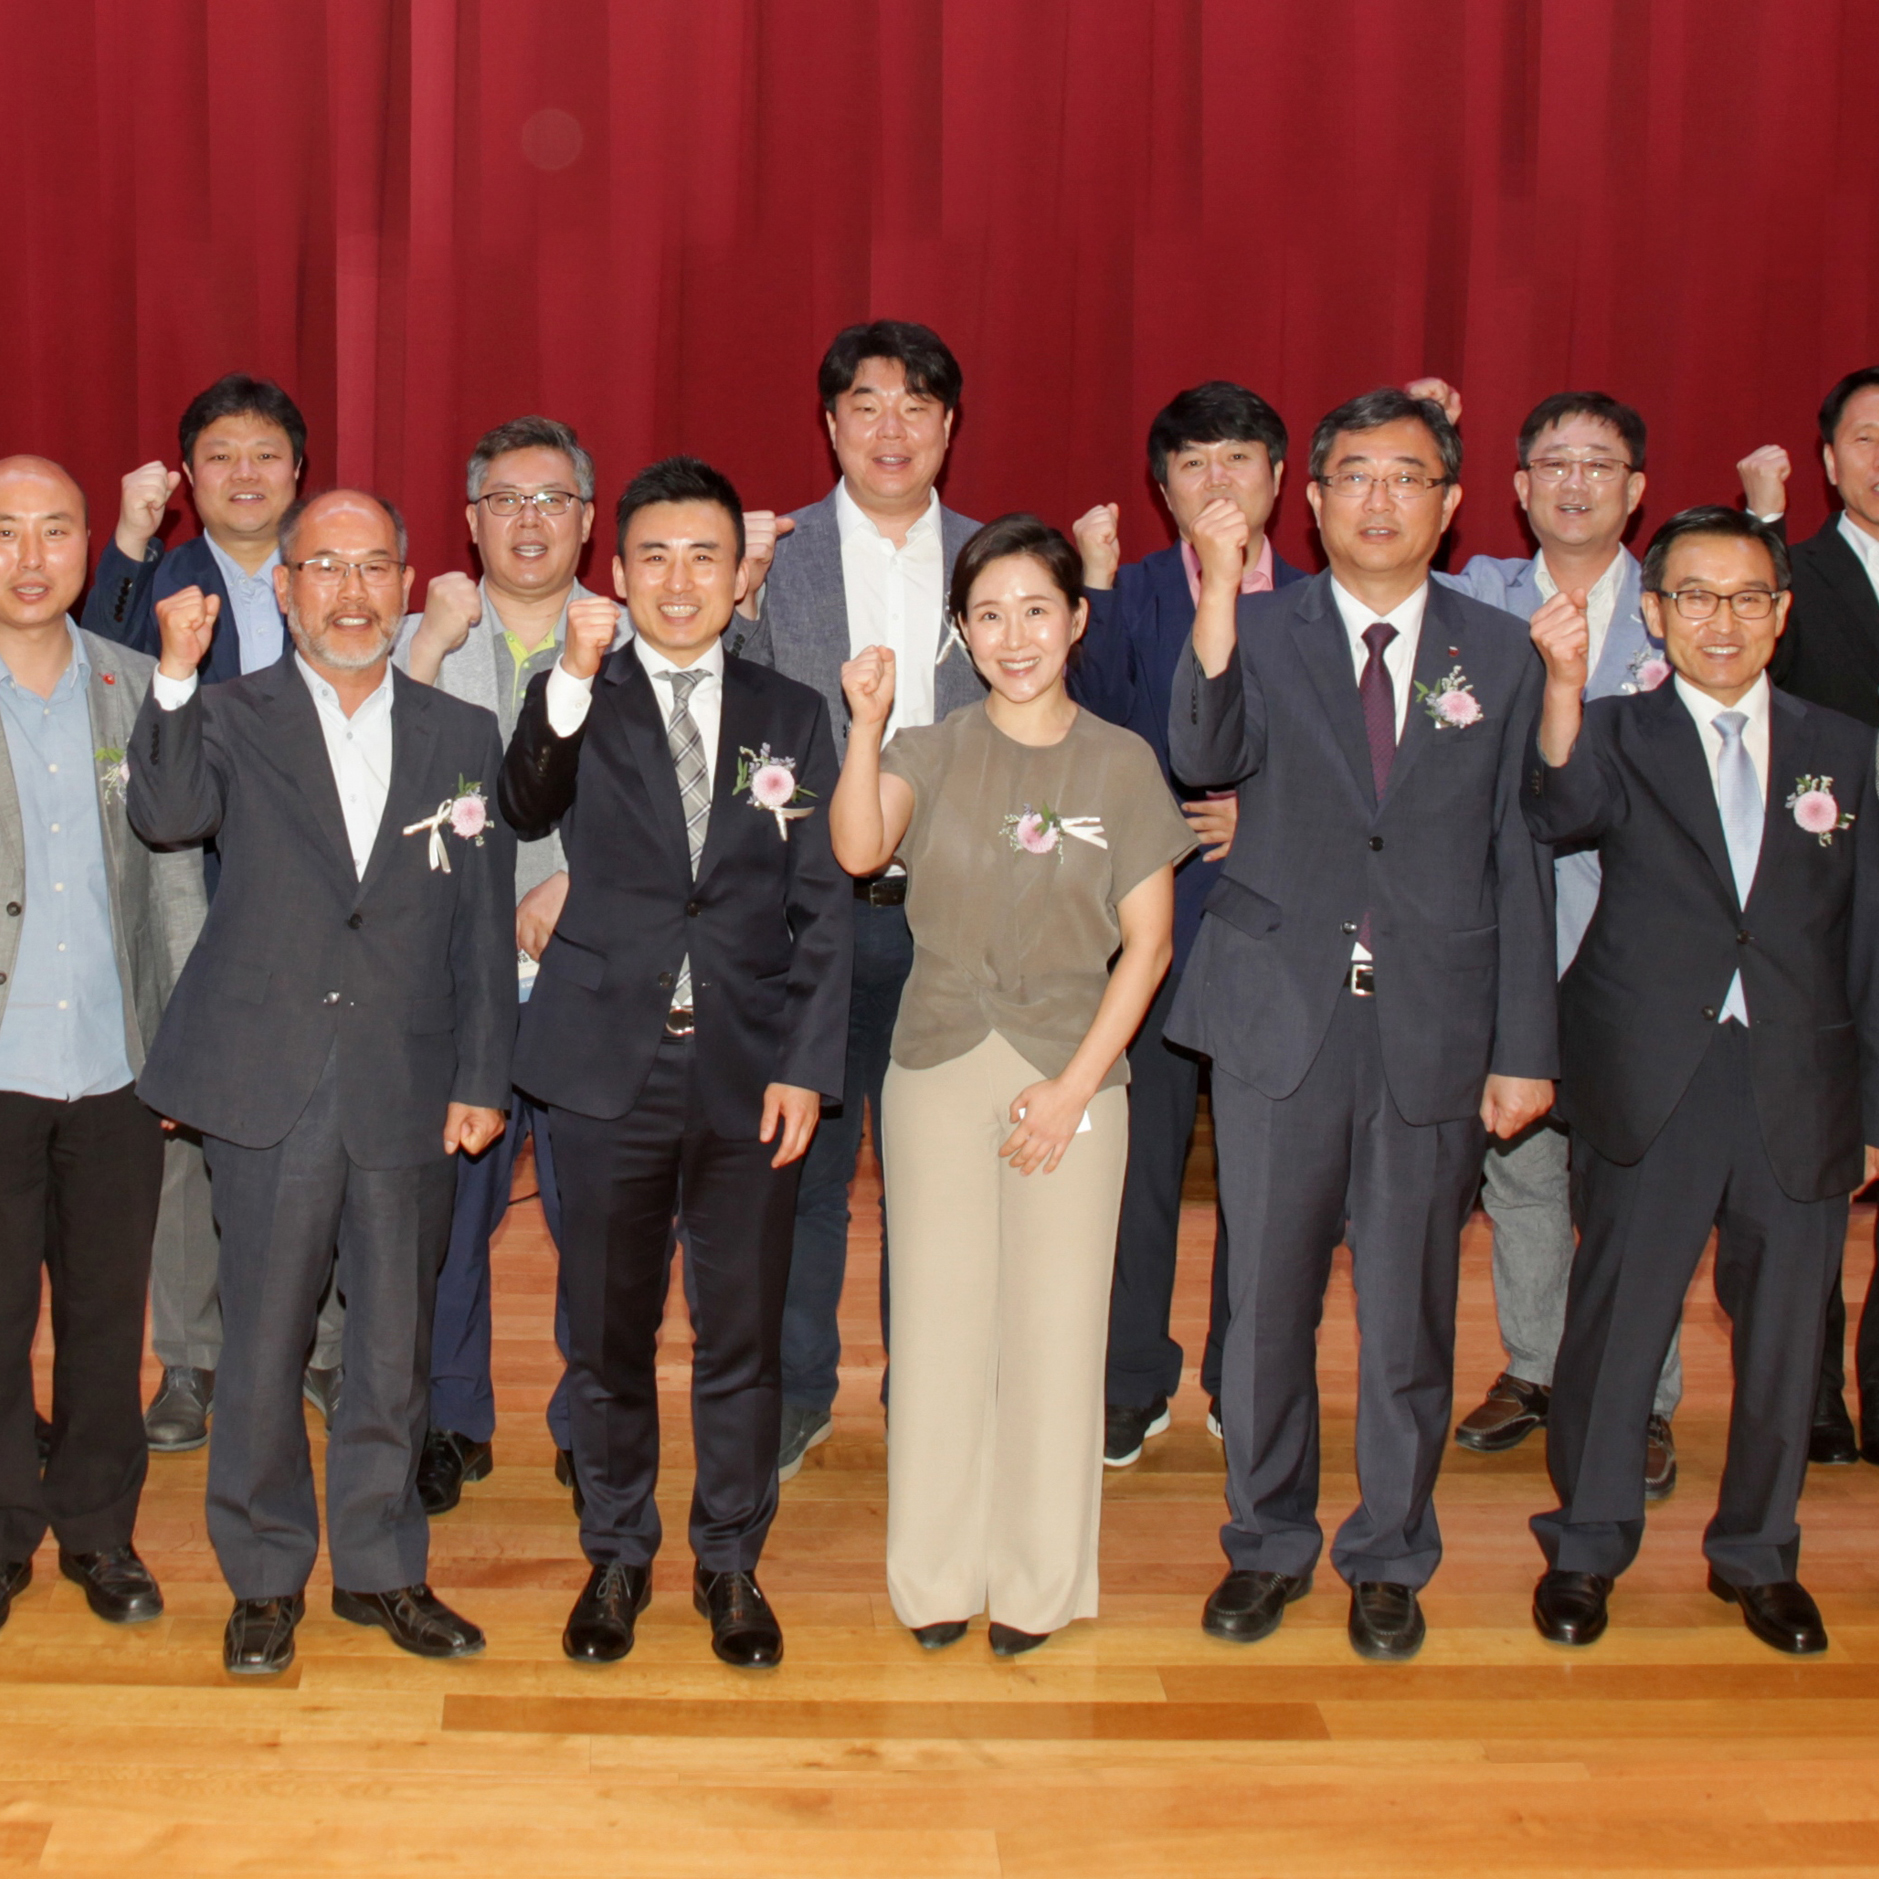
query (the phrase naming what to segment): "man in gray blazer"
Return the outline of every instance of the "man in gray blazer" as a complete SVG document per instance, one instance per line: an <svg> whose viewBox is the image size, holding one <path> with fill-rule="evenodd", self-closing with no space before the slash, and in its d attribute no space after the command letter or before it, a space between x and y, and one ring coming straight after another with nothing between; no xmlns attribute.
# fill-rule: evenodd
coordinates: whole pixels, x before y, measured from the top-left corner
<svg viewBox="0 0 1879 1879"><path fill-rule="evenodd" d="M454 1153L484 1149L504 1127L515 1024L513 839L488 807L502 752L493 716L391 670L388 661L410 582L402 523L379 499L342 489L287 512L276 584L296 651L270 668L207 688L196 681L217 610L200 596L175 595L158 606L164 651L130 746L131 823L152 843L217 839L223 863L214 903L138 1082L146 1102L203 1133L219 1224L225 1343L210 1447L207 1528L236 1601L224 1638L225 1667L254 1675L286 1668L318 1544L318 1509L297 1383L336 1242L347 1377L325 1456L335 1615L386 1629L399 1647L429 1657L480 1651L483 1634L437 1599L427 1586L428 1524L414 1485L427 1417L431 1313L455 1192Z"/></svg>
<svg viewBox="0 0 1879 1879"><path fill-rule="evenodd" d="M571 426L531 414L499 425L480 438L469 456L466 518L482 569L480 582L454 570L431 579L423 613L406 615L392 660L413 677L494 713L506 747L531 677L552 668L565 642L569 602L591 596L575 575L593 521L594 465ZM425 1511L434 1517L457 1506L464 1485L489 1475L496 1418L491 1373L490 1241L508 1206L515 1160L522 1144L533 1137L538 1191L551 1238L560 1247L560 1208L545 1110L518 1090L503 1135L481 1155L460 1155L449 1251L439 1278L432 1337L430 1423L417 1480ZM570 884L558 832L518 848L516 928L519 996L527 1002L542 952L560 917ZM573 1485L565 1371L551 1397L547 1415L563 1484ZM568 1348L565 1297L557 1285L554 1337L564 1357ZM623 608L616 644L631 635Z"/></svg>
<svg viewBox="0 0 1879 1879"><path fill-rule="evenodd" d="M49 1525L57 1538L61 1573L82 1585L93 1612L116 1624L156 1618L164 1601L131 1542L148 1460L139 1401L145 1295L164 1164L159 1118L139 1101L133 1082L204 914L201 853L154 854L133 835L126 817L124 756L155 662L76 628L69 614L86 577L87 534L83 496L63 469L39 457L0 460L0 938L0 1474L0 1625L32 1575L32 1558ZM56 1332L50 1450L42 1470L35 1442L31 1349L39 1318L42 1267L49 1275Z"/></svg>
<svg viewBox="0 0 1879 1879"><path fill-rule="evenodd" d="M1526 622L1557 593L1583 592L1592 644L1587 700L1651 689L1670 675L1661 644L1647 630L1642 608L1640 566L1622 540L1645 491L1646 425L1637 411L1604 393L1567 391L1547 397L1530 412L1519 431L1514 489L1539 548L1531 558L1475 556L1459 574L1432 577ZM1510 1141L1490 1140L1484 1164L1484 1204L1494 1224L1493 1265L1498 1327L1508 1362L1481 1402L1454 1430L1457 1443L1479 1452L1503 1452L1545 1425L1575 1246L1565 1125L1551 1113ZM1578 848L1555 856L1557 964L1562 977L1574 958L1598 902L1601 869L1596 851ZM1671 1424L1682 1390L1680 1351L1674 1338L1655 1395L1647 1442L1646 1496L1655 1501L1675 1486L1677 1467Z"/></svg>
<svg viewBox="0 0 1879 1879"><path fill-rule="evenodd" d="M763 513L746 518L752 591L726 639L727 649L814 687L827 703L839 750L845 749L848 717L840 666L870 643L893 646L902 678L889 730L935 722L985 692L947 617L945 598L957 554L979 525L943 507L936 491L963 382L958 364L936 333L915 323L879 320L839 332L821 363L818 385L841 480L825 499L780 520ZM831 1433L841 1345L837 1323L849 1229L848 1197L867 1108L876 1118L899 1001L912 961L902 870L855 881L854 969L844 1102L825 1115L805 1160L799 1194L782 1345L783 1425L778 1478L791 1479L807 1451ZM888 1305L885 1221L882 1217L881 1328L886 1338Z"/></svg>

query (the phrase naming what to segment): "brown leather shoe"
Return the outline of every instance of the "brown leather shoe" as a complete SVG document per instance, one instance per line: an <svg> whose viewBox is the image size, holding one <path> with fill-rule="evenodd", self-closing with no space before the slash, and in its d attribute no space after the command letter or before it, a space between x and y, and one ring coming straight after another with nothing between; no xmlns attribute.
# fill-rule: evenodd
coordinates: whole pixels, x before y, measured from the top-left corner
<svg viewBox="0 0 1879 1879"><path fill-rule="evenodd" d="M1492 1384L1484 1401L1455 1430L1455 1442L1478 1453L1498 1453L1515 1447L1534 1431L1546 1425L1550 1399L1550 1387L1524 1381L1504 1371Z"/></svg>
<svg viewBox="0 0 1879 1879"><path fill-rule="evenodd" d="M1646 1501L1654 1502L1666 1499L1675 1488L1678 1470L1675 1443L1668 1418L1653 1413L1648 1422L1644 1490Z"/></svg>

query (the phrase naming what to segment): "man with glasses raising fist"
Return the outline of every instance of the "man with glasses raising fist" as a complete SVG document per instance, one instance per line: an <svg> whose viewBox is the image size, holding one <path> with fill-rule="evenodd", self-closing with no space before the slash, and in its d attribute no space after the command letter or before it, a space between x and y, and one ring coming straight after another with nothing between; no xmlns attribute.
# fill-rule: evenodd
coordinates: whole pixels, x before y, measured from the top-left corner
<svg viewBox="0 0 1879 1879"><path fill-rule="evenodd" d="M1190 527L1202 572L1190 654L1172 689L1170 767L1194 787L1238 786L1239 832L1211 896L1165 1035L1211 1057L1230 1301L1221 1392L1230 1517L1221 1534L1230 1569L1204 1609L1203 1628L1232 1641L1261 1639L1309 1589L1321 1546L1316 1338L1335 1245L1351 1245L1361 1341L1356 1439L1361 1504L1338 1531L1332 1561L1351 1588L1349 1639L1363 1657L1402 1660L1419 1650L1425 1630L1417 1595L1441 1559L1432 1492L1448 1433L1460 1235L1478 1180L1485 1130L1508 1139L1551 1106L1555 1050L1553 942L1545 874L1517 807L1523 755L1540 694L1540 667L1508 616L1428 580L1429 563L1459 500L1460 440L1438 403L1387 389L1353 400L1322 419L1311 442L1309 497L1330 567L1280 592L1241 595L1248 518L1230 499L1212 501Z"/></svg>

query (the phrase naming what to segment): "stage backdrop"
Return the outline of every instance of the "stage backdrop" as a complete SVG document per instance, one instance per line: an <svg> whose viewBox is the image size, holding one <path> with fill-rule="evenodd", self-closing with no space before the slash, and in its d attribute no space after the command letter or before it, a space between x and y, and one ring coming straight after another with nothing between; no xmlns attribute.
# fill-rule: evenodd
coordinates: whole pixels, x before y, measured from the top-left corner
<svg viewBox="0 0 1879 1879"><path fill-rule="evenodd" d="M958 352L967 385L945 495L976 517L1027 506L1064 525L1095 500L1120 499L1129 555L1168 540L1142 465L1146 422L1173 389L1216 374L1245 380L1277 403L1301 448L1318 415L1353 392L1434 370L1464 389L1468 490L1451 553L1525 551L1508 483L1517 420L1537 397L1563 387L1603 387L1643 408L1653 436L1646 524L1695 499L1734 499L1736 456L1769 440L1797 453L1795 524L1811 530L1826 508L1810 416L1830 380L1879 356L1879 174L1871 140L1879 45L1866 0L553 0L0 0L9 179L0 284L0 447L62 457L83 479L102 546L125 468L175 451L175 418L192 392L231 367L280 378L310 418L309 488L343 479L382 489L410 514L419 577L469 562L461 516L466 449L485 426L528 410L572 420L597 456L606 498L649 457L693 450L729 470L750 506L796 507L833 479L813 387L819 352L841 324L879 314L929 321ZM1288 556L1310 556L1309 514L1295 482L1275 531Z"/></svg>

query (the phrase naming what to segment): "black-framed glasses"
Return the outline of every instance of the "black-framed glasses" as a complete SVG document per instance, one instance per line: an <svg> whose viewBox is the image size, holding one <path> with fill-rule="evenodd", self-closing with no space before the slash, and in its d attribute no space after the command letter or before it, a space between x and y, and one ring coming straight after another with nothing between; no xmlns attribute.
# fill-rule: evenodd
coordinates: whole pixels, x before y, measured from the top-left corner
<svg viewBox="0 0 1879 1879"><path fill-rule="evenodd" d="M507 518L517 516L524 506L532 504L543 517L560 517L583 500L577 494L561 489L544 489L530 493L508 490L487 493L475 499L493 515Z"/></svg>
<svg viewBox="0 0 1879 1879"><path fill-rule="evenodd" d="M1575 458L1559 456L1532 459L1527 466L1529 474L1546 483L1562 483L1570 479L1575 471L1582 473L1586 481L1593 484L1604 484L1622 480L1632 472L1632 466L1626 461L1608 457Z"/></svg>
<svg viewBox="0 0 1879 1879"><path fill-rule="evenodd" d="M318 556L288 564L292 571L322 584L339 584L351 573L356 573L369 585L387 583L397 578L407 565L404 561L389 557L375 556L356 562L343 560L330 556Z"/></svg>
<svg viewBox="0 0 1879 1879"><path fill-rule="evenodd" d="M1684 619L1691 622L1702 622L1715 617L1725 600L1737 619L1746 622L1762 621L1770 617L1780 592L1787 590L1747 589L1726 595L1698 587L1687 587L1679 590L1655 590L1659 598L1671 604Z"/></svg>
<svg viewBox="0 0 1879 1879"><path fill-rule="evenodd" d="M1394 501L1412 501L1453 480L1445 476L1432 476L1404 471L1380 475L1375 473L1354 471L1335 473L1317 478L1320 486L1341 497L1366 497L1372 485L1380 485L1387 496Z"/></svg>

